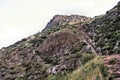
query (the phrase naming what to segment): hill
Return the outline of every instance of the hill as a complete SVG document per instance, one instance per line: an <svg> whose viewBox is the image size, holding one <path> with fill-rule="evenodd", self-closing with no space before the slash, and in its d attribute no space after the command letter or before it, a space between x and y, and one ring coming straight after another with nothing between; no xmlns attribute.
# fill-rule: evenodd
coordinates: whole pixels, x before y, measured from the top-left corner
<svg viewBox="0 0 120 80"><path fill-rule="evenodd" d="M69 16L65 15L57 15L52 18L43 31L23 39L10 46L0 49L0 80L120 80L120 48L120 1L116 6L109 11L106 12L106 14L94 17L95 18L85 17L86 16L72 15Z"/></svg>

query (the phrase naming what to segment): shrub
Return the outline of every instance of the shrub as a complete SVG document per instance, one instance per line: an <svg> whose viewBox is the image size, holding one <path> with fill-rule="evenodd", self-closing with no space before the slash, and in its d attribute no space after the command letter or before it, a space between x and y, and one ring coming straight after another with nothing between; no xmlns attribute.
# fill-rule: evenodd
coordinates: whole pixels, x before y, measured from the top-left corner
<svg viewBox="0 0 120 80"><path fill-rule="evenodd" d="M93 55L89 53L85 53L81 54L81 55L80 59L82 63L83 64L84 64L94 58L94 55Z"/></svg>
<svg viewBox="0 0 120 80"><path fill-rule="evenodd" d="M116 58L113 58L109 60L109 64L115 64L116 62Z"/></svg>
<svg viewBox="0 0 120 80"><path fill-rule="evenodd" d="M46 64L53 63L53 60L49 57L43 57L43 61L44 60Z"/></svg>

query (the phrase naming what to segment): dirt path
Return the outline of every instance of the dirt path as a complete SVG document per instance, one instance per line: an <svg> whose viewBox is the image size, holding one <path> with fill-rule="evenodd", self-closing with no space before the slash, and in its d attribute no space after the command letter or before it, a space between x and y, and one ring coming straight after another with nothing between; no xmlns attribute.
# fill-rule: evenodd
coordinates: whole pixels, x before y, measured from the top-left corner
<svg viewBox="0 0 120 80"><path fill-rule="evenodd" d="M76 26L78 27L80 32L80 36L81 40L87 44L91 50L94 56L95 55L99 55L96 50L94 44L93 46L94 42L93 41L89 36L84 30L82 27L82 25L80 26L81 25Z"/></svg>

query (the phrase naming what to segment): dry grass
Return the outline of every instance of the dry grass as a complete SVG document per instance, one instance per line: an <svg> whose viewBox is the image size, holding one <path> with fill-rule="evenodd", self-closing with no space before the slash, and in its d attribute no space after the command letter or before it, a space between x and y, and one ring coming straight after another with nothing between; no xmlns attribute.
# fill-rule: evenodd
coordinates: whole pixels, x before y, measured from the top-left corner
<svg viewBox="0 0 120 80"><path fill-rule="evenodd" d="M108 80L109 77L108 76L107 70L103 63L102 58L103 57L97 56L95 58L88 62L84 65L80 67L76 70L71 73L69 73L63 77L57 77L57 79L49 79L52 80Z"/></svg>

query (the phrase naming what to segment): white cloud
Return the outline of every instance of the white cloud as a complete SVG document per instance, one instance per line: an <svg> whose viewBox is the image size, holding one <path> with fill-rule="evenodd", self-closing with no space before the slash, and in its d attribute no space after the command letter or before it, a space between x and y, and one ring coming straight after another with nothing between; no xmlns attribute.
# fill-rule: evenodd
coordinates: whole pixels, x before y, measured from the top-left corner
<svg viewBox="0 0 120 80"><path fill-rule="evenodd" d="M61 14L65 15L76 14L88 16L94 17L92 16L103 14L108 10L112 8L115 4L116 5L119 0L0 0L0 47L7 46L21 39L37 32L42 30L50 19L56 14Z"/></svg>

